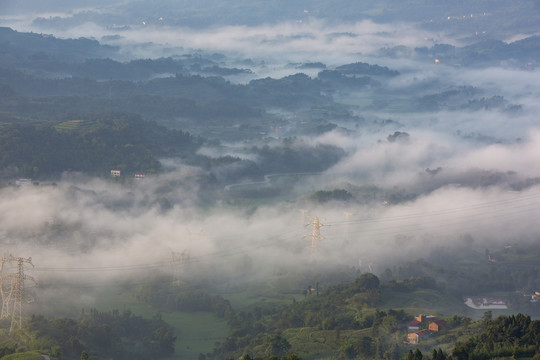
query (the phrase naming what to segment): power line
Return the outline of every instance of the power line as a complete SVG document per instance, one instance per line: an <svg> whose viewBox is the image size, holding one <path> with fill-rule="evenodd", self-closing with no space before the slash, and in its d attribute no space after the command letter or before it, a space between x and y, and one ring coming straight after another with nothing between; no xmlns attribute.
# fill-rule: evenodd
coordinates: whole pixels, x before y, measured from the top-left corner
<svg viewBox="0 0 540 360"><path fill-rule="evenodd" d="M516 202L540 198L540 193L535 193L530 195L506 199L478 203L456 208L424 212L419 212L402 215L393 216L377 219L361 219L353 221L337 221L326 225L329 226L339 226L349 224L370 222L389 221L400 220L420 217L442 215L453 213L459 213L468 210L478 210L488 208L492 208L498 205L507 205ZM529 205L528 203L523 205ZM540 207L540 204L536 205Z"/></svg>
<svg viewBox="0 0 540 360"><path fill-rule="evenodd" d="M159 261L161 262L136 264L132 265L116 266L86 267L39 267L35 269L35 271L46 272L62 272L66 271L87 272L98 272L121 271L130 271L155 268L168 267L171 265L171 261ZM278 235L268 238L259 244L250 246L239 246L235 248L230 248L226 250L194 256L190 256L182 261L182 264L193 263L209 257L227 257L245 253L250 250L255 250L265 248L273 245L272 240L277 241L283 241L289 239L297 238L298 234L287 237L283 237ZM294 229L294 232L298 233L300 232ZM292 232L290 231L285 234Z"/></svg>
<svg viewBox="0 0 540 360"><path fill-rule="evenodd" d="M505 199L482 202L454 208L423 212L415 212L407 214L382 217L374 219L365 219L351 220L348 212L346 221L338 221L324 224L324 226L335 227L344 226L348 227L347 234L381 235L399 234L405 232L419 232L417 230L445 232L454 230L445 229L441 230L442 227L460 226L462 230L469 224L475 228L479 221L491 220L495 218L516 216L540 208L540 203L522 203L540 198L540 192L527 195ZM296 238L300 235L298 230L291 230L281 234L268 237L255 244L243 244L237 247L191 257L183 262L187 264L213 257L224 258L262 249ZM128 265L81 267L44 267L36 268L35 271L50 272L69 271L78 272L96 272L131 271L166 267L171 265L171 261L159 261L159 262ZM322 226L319 219L317 226L315 217L309 217L313 221L308 224L313 226L313 233L304 236L312 238L311 250L319 249L319 242L322 238L318 229ZM454 214L459 213L461 218L450 222L441 216ZM402 221L422 219L422 223L406 224L398 224ZM369 228L369 224L375 225L380 224L384 226L383 228ZM362 225L362 229L350 228L355 225ZM472 210L482 210L481 212L465 213ZM494 228L498 223L493 223Z"/></svg>
<svg viewBox="0 0 540 360"><path fill-rule="evenodd" d="M435 229L444 227L449 228L453 226L460 226L462 230L464 226L470 225L475 228L478 228L480 222L489 220L492 228L506 225L502 222L491 221L498 218L506 218L510 221L512 216L520 216L524 213L530 213L531 210L540 209L539 205L532 206L528 205L521 208L514 208L514 211L508 212L509 211L502 212L504 209L494 209L475 214L463 214L461 219L457 219L453 221L449 221L446 219L435 219L424 216L416 216L412 218L390 218L378 219L375 221L365 221L361 230L352 231L353 234L364 233L368 232L381 234L388 234L417 231L422 228ZM399 224L400 221L405 220L418 219L424 218L421 223L415 222L413 223ZM375 228L371 228L368 226L371 222L372 225L381 225Z"/></svg>

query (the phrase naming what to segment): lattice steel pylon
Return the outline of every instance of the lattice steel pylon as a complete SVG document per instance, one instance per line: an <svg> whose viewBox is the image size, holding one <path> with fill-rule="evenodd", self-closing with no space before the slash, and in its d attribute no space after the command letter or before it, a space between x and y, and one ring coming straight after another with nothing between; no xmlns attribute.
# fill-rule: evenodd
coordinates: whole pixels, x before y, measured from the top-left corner
<svg viewBox="0 0 540 360"><path fill-rule="evenodd" d="M186 249L182 252L176 252L172 250L171 251L171 263L173 270L173 285L177 286L180 285L180 281L182 269L182 266L190 259L190 255L188 251Z"/></svg>
<svg viewBox="0 0 540 360"><path fill-rule="evenodd" d="M11 255L7 258L4 254L0 260L1 264L0 270L1 282L0 284L2 300L2 306L0 318L6 318L11 316L10 332L16 328L22 326L22 303L25 299L25 295L24 285L26 280L35 283L34 278L24 273L24 267L26 263L34 267L30 258L15 257ZM4 263L17 263L17 272L8 274L4 273Z"/></svg>
<svg viewBox="0 0 540 360"><path fill-rule="evenodd" d="M0 318L5 318L10 316L10 308L12 292L11 291L13 279L8 278L4 272L4 264L10 260L11 256L7 259L4 254L0 260L0 292L2 301L2 305L0 314Z"/></svg>
<svg viewBox="0 0 540 360"><path fill-rule="evenodd" d="M320 217L307 216L311 221L307 224L313 226L313 230L311 234L306 234L305 237L308 237L312 239L312 242L310 247L308 247L312 253L314 253L320 251L319 242L325 238L320 234L320 228L325 225L323 225L320 221L325 219L318 218Z"/></svg>

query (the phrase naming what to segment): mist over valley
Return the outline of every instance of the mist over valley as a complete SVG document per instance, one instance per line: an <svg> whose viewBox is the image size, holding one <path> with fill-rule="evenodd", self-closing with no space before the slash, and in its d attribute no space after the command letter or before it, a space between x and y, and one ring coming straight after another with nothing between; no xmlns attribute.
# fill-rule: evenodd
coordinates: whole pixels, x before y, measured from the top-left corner
<svg viewBox="0 0 540 360"><path fill-rule="evenodd" d="M298 1L291 4L280 1L114 2L52 1L3 1L0 6L0 242L2 249L2 294L0 358L16 352L59 359L86 358L224 359L228 358L385 359L461 359L467 356L537 358L540 348L524 340L486 345L500 322L515 321L525 328L538 319L540 182L540 87L538 22L540 9L535 1L477 1L455 4L407 1ZM447 328L438 335L427 322L409 325L419 313L443 318ZM433 331L422 341L410 334Z"/></svg>

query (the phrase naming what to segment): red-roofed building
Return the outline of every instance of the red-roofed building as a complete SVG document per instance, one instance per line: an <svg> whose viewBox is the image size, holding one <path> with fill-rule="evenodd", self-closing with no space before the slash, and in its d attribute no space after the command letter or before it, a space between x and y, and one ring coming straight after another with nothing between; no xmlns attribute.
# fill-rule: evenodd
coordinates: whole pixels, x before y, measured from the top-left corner
<svg viewBox="0 0 540 360"><path fill-rule="evenodd" d="M415 319L407 324L408 331L411 332L415 332L419 330L419 326L421 323L417 320Z"/></svg>

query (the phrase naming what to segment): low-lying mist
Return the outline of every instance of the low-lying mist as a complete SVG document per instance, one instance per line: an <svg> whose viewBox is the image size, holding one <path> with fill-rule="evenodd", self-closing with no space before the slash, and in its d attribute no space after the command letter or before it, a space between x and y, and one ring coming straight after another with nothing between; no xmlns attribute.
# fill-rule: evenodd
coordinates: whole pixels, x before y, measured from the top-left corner
<svg viewBox="0 0 540 360"><path fill-rule="evenodd" d="M135 24L116 24L106 27L91 21L85 22L76 22L70 25L55 26L54 16L45 16L50 22L35 22L36 14L28 17L20 16L2 19L1 24L20 31L31 31L50 34L60 38L71 38L90 37L104 44L120 47L118 58L122 60L137 58L156 58L182 54L193 50L223 53L233 57L239 53L245 58L262 60L271 67L289 62L322 61L330 65L340 65L347 62L352 62L359 56L376 55L381 48L392 48L398 46L416 47L425 46L430 47L437 43L454 43L453 39L447 38L442 34L425 31L412 24L403 23L393 24L380 24L367 20L338 26L329 24L322 20L312 19L300 22L288 22L270 25L250 26L226 26L218 28L194 29L186 27L147 25L142 21ZM264 72L269 70L261 67L259 71ZM70 17L70 13L59 17Z"/></svg>
<svg viewBox="0 0 540 360"><path fill-rule="evenodd" d="M91 306L93 290L128 280L136 283L153 274L171 274L180 267L182 276L192 281L233 282L251 281L304 266L350 267L365 271L381 272L391 264L427 256L441 249L481 250L488 247L537 241L539 231L537 218L540 214L540 183L538 171L540 136L537 130L530 130L521 142L483 143L456 135L411 129L405 136L390 136L395 134L344 135L340 133L329 133L310 141L342 145L349 155L325 172L303 178L296 183L296 197L273 205L232 205L225 200L229 190L222 189L215 192L222 197L210 205L200 202L196 179L203 170L172 162L168 162L169 172L129 183L68 174L54 184L24 187L8 186L0 189L1 239L4 253L32 259L35 269L27 269L40 285L32 291L39 297L41 288L46 297L62 293L51 289L60 284L78 285ZM331 191L337 189L350 193L350 198L318 201L310 195L318 191ZM319 217L322 224L319 244L312 242L314 228L308 216Z"/></svg>

